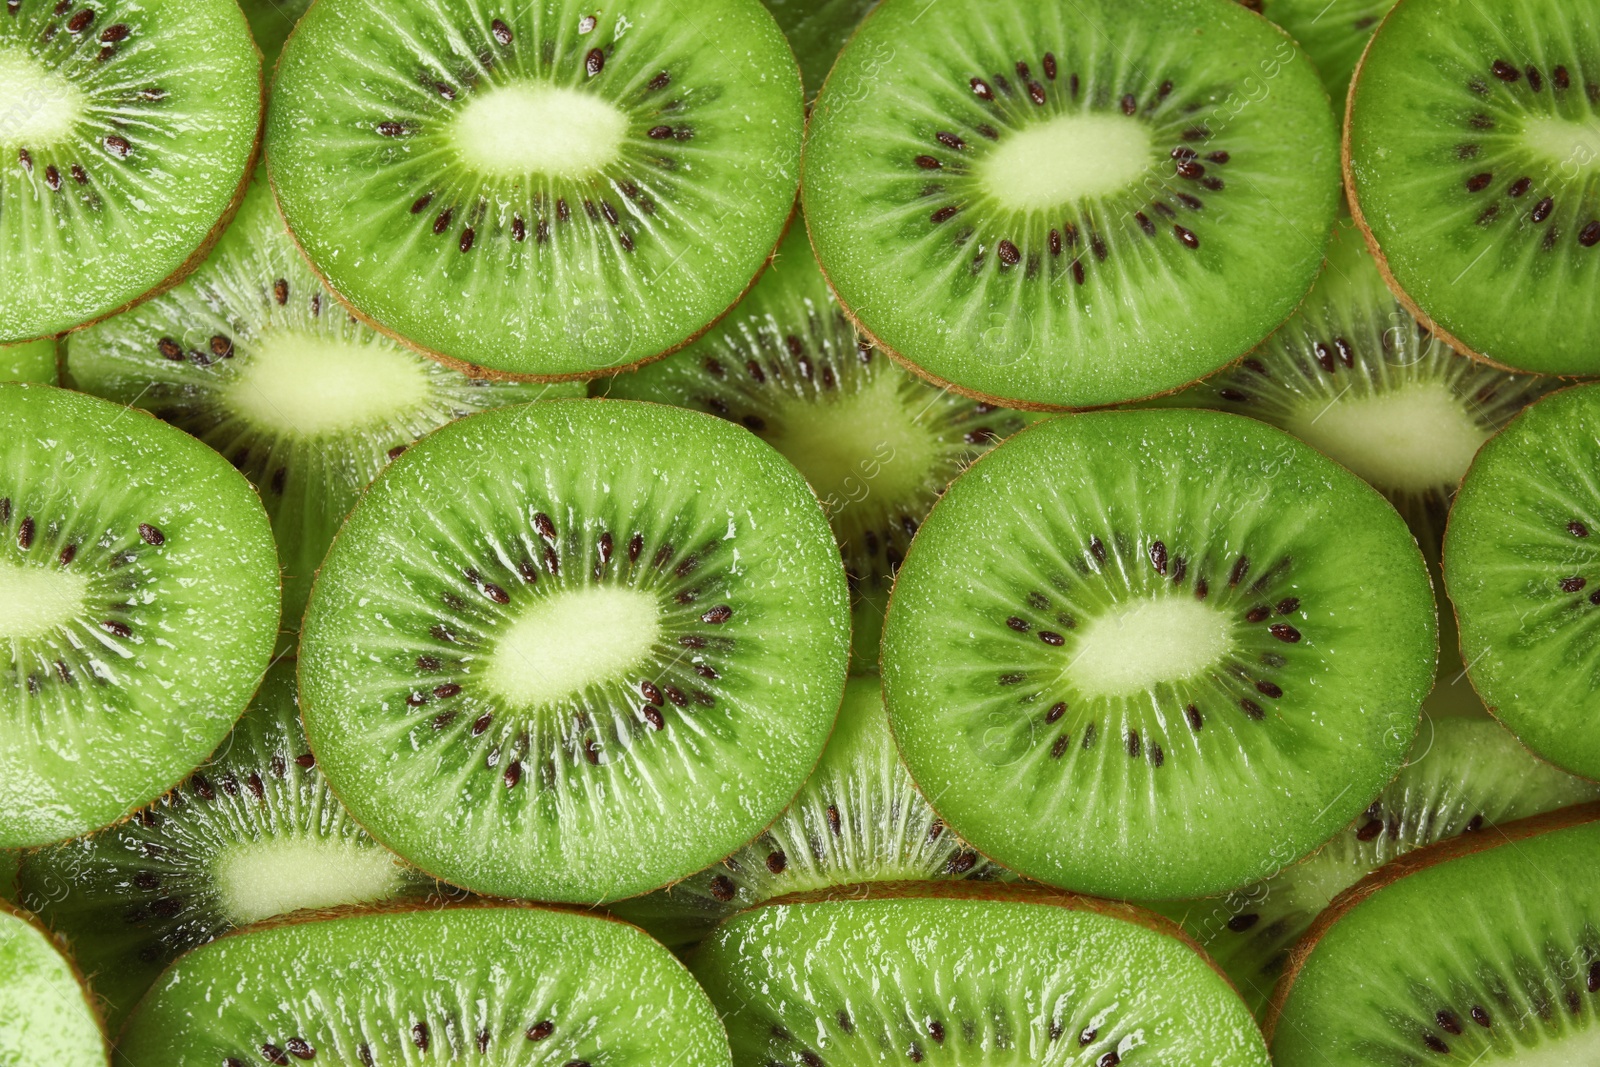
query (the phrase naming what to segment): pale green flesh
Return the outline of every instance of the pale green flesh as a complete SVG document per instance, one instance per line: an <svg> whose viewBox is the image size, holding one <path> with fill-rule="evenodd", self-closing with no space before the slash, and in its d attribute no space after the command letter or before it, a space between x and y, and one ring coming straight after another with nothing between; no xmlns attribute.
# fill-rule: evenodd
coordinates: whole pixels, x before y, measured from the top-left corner
<svg viewBox="0 0 1600 1067"><path fill-rule="evenodd" d="M22 381L46 384L58 384L56 341L47 339L13 346L0 346L0 381Z"/></svg>
<svg viewBox="0 0 1600 1067"><path fill-rule="evenodd" d="M502 179L537 174L560 178L584 178L596 174L617 160L627 129L627 118L617 107L586 91L515 81L478 98L456 118L447 135L452 140L465 168Z"/></svg>
<svg viewBox="0 0 1600 1067"><path fill-rule="evenodd" d="M0 904L0 1062L9 1067L106 1067L106 1047L98 1019L71 964L43 931Z"/></svg>
<svg viewBox="0 0 1600 1067"><path fill-rule="evenodd" d="M81 89L57 70L44 65L15 45L0 47L0 113L9 119L0 128L0 148L14 150L30 147L53 148L69 138L76 123L83 118L86 101Z"/></svg>
<svg viewBox="0 0 1600 1067"><path fill-rule="evenodd" d="M600 587L555 594L511 620L489 659L484 678L485 685L509 705L534 710L554 706L580 696L588 687L618 681L645 667L661 633L660 606L653 595L633 589Z"/></svg>
<svg viewBox="0 0 1600 1067"><path fill-rule="evenodd" d="M1023 129L999 145L979 169L979 183L1004 210L1022 212L1059 210L1080 199L1109 196L1124 191L1147 170L1153 146L1151 133L1146 126L1129 117L1093 114L1065 114Z"/></svg>

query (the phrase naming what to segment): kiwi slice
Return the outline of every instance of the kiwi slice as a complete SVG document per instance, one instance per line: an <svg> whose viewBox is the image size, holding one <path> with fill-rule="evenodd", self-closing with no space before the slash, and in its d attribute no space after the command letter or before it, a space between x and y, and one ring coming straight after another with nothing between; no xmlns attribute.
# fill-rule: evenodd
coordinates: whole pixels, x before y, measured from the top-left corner
<svg viewBox="0 0 1600 1067"><path fill-rule="evenodd" d="M18 381L58 385L56 341L48 339L11 346L0 346L0 381Z"/></svg>
<svg viewBox="0 0 1600 1067"><path fill-rule="evenodd" d="M1396 856L1458 835L1485 832L1499 824L1578 803L1600 800L1600 787L1539 761L1495 721L1454 718L1425 719L1406 766L1363 815L1319 850L1271 878L1221 898L1155 906L1180 924L1226 971L1253 1010L1260 1016L1293 946L1336 895Z"/></svg>
<svg viewBox="0 0 1600 1067"><path fill-rule="evenodd" d="M140 406L206 442L234 463L261 491L273 523L284 573L284 629L297 631L314 574L339 526L366 485L388 461L420 436L449 420L485 408L555 396L583 395L581 384L541 385L469 379L356 322L334 301L299 255L281 220L265 180L254 182L237 217L204 266L182 286L125 314L69 336L65 371L72 386L119 402Z"/></svg>
<svg viewBox="0 0 1600 1067"><path fill-rule="evenodd" d="M315 922L291 922L218 940L186 955L162 978L134 1015L118 1044L119 1063L137 1066L333 1063L364 1067L441 1062L638 1067L730 1067L727 1037L704 993L671 954L633 927L608 919L562 911L503 905L344 916Z"/></svg>
<svg viewBox="0 0 1600 1067"><path fill-rule="evenodd" d="M311 0L240 0L240 5L247 19L254 39L263 56L264 66L270 76L274 70L284 44L299 19L310 6Z"/></svg>
<svg viewBox="0 0 1600 1067"><path fill-rule="evenodd" d="M491 895L596 903L641 894L700 871L751 840L790 803L820 756L842 699L849 646L847 587L825 516L797 471L749 432L714 417L663 405L616 400L556 400L480 413L439 430L403 455L374 482L338 536L313 591L301 644L301 706L312 747L337 794L371 834L439 879Z"/></svg>
<svg viewBox="0 0 1600 1067"><path fill-rule="evenodd" d="M1374 244L1390 280L1435 332L1455 347L1504 366L1552 374L1600 373L1600 310L1587 299L1600 285L1600 26L1560 0L1407 0L1388 16L1364 56L1351 96L1344 162L1355 216Z"/></svg>
<svg viewBox="0 0 1600 1067"><path fill-rule="evenodd" d="M1183 1063L1229 1067L1269 1063L1260 1032L1234 990L1169 922L1131 906L1022 887L912 884L842 895L810 894L783 899L745 913L720 927L691 957L691 968L723 1015L737 1063L814 1066L908 1062L929 1065Z"/></svg>
<svg viewBox="0 0 1600 1067"><path fill-rule="evenodd" d="M844 45L855 28L879 0L762 0L783 31L798 59L808 101L815 97Z"/></svg>
<svg viewBox="0 0 1600 1067"><path fill-rule="evenodd" d="M321 0L303 17L279 64L268 132L271 178L290 227L319 273L359 314L449 363L481 373L540 378L587 377L653 357L684 344L734 304L778 244L795 201L803 120L802 90L794 58L775 22L756 0L637 0L624 11L600 12L590 0L490 0Z"/></svg>
<svg viewBox="0 0 1600 1067"><path fill-rule="evenodd" d="M1338 110L1343 110L1352 78L1362 54L1375 29L1397 0L1243 0L1243 6L1260 12L1286 30L1306 52L1320 74L1325 88Z"/></svg>
<svg viewBox="0 0 1600 1067"><path fill-rule="evenodd" d="M60 951L46 932L27 917L0 900L0 1062L9 1067L108 1067L108 1050L96 1010L76 968Z"/></svg>
<svg viewBox="0 0 1600 1067"><path fill-rule="evenodd" d="M47 844L107 825L162 793L211 753L245 707L268 664L279 608L273 538L260 502L245 480L214 452L185 434L131 409L50 386L0 383L0 605L0 796L0 849Z"/></svg>
<svg viewBox="0 0 1600 1067"><path fill-rule="evenodd" d="M1364 482L1285 433L1249 419L1208 411L1117 411L1055 418L1018 433L957 479L924 523L898 576L884 636L883 676L890 722L914 780L949 826L990 859L1028 877L1097 895L1149 899L1202 896L1251 884L1312 850L1355 817L1401 766L1432 679L1436 650L1432 592L1418 547L1394 509Z"/></svg>
<svg viewBox="0 0 1600 1067"><path fill-rule="evenodd" d="M706 871L653 894L611 906L612 912L639 925L671 948L698 942L728 915L782 895L855 883L951 879L989 880L1010 877L966 846L946 829L916 790L898 757L876 679L857 678L849 681L837 723L817 768L791 807L755 841Z"/></svg>
<svg viewBox="0 0 1600 1067"><path fill-rule="evenodd" d="M840 301L873 340L932 379L967 394L1012 406L1087 407L1167 392L1202 376L1257 344L1293 310L1315 278L1338 205L1333 118L1311 65L1280 30L1235 4L1206 0L964 0L947 4L886 4L868 17L842 54L811 116L802 195L811 238Z"/></svg>
<svg viewBox="0 0 1600 1067"><path fill-rule="evenodd" d="M19 882L22 900L71 944L115 1028L168 964L183 952L238 927L296 911L439 894L438 886L371 840L337 802L317 768L300 727L293 660L283 660L270 671L254 704L213 758L178 788L129 820L98 833L28 855Z"/></svg>
<svg viewBox="0 0 1600 1067"><path fill-rule="evenodd" d="M263 100L260 60L237 5L229 0L6 0L0 22L0 273L0 343L37 339L106 316L182 278L199 260L235 205L256 153Z"/></svg>
<svg viewBox="0 0 1600 1067"><path fill-rule="evenodd" d="M1600 532L1600 491L1593 479L1600 462L1600 385L1564 389L1531 406L1484 446L1465 478L1444 540L1444 577L1460 623L1461 649L1471 681L1488 708L1538 754L1573 773L1600 779L1600 726L1593 713L1600 705L1600 679L1593 658L1600 629L1600 555L1590 543L1591 532Z"/></svg>
<svg viewBox="0 0 1600 1067"><path fill-rule="evenodd" d="M729 317L685 351L596 385L605 395L670 403L711 413L750 428L795 464L821 499L840 545L852 591L854 632L852 672L876 673L883 617L894 575L920 522L949 481L980 454L1030 421L1028 417L937 388L906 372L858 338L821 276L802 227L794 228L764 276Z"/></svg>
<svg viewBox="0 0 1600 1067"><path fill-rule="evenodd" d="M1274 1063L1282 1067L1336 1063L1353 1067L1443 1064L1576 1064L1596 1061L1600 987L1600 900L1590 874L1600 860L1600 808L1590 804L1500 827L1494 834L1472 835L1413 853L1381 869L1344 895L1317 923L1295 954L1276 993L1267 1025Z"/></svg>

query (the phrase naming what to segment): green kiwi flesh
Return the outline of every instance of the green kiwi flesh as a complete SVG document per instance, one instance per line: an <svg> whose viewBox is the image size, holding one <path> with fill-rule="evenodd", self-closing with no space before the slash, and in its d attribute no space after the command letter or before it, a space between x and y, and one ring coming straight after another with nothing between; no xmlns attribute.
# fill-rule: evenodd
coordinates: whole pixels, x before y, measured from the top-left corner
<svg viewBox="0 0 1600 1067"><path fill-rule="evenodd" d="M963 883L923 895L917 887L782 900L746 912L721 926L690 958L690 966L724 1016L737 1064L849 1065L907 1062L942 1067L970 1064L1037 1064L1202 1063L1225 1067L1268 1064L1262 1036L1236 993L1193 947L1166 932L1177 928L1127 906L1011 888Z"/></svg>
<svg viewBox="0 0 1600 1067"><path fill-rule="evenodd" d="M1306 52L1321 76L1323 84L1336 109L1342 113L1351 81L1362 54L1375 29L1394 4L1394 0L1263 0L1241 0L1244 6L1258 11L1284 29Z"/></svg>
<svg viewBox="0 0 1600 1067"><path fill-rule="evenodd" d="M1280 30L1237 5L1205 0L964 0L936 5L890 4L873 11L846 47L813 109L802 190L805 217L822 264L843 305L875 341L931 378L970 395L1018 407L1091 407L1172 391L1245 353L1288 316L1313 282L1338 207L1337 142L1327 99L1309 63Z"/></svg>
<svg viewBox="0 0 1600 1067"><path fill-rule="evenodd" d="M302 713L318 763L352 814L378 839L445 882L493 895L595 903L642 894L700 871L756 837L793 799L820 756L842 698L849 652L848 593L836 546L815 497L794 468L747 431L714 417L663 405L617 400L554 400L480 413L445 427L409 450L374 482L335 541L313 592L300 648Z"/></svg>
<svg viewBox="0 0 1600 1067"><path fill-rule="evenodd" d="M301 910L373 903L439 892L437 885L370 840L333 796L317 767L300 728L293 660L282 660L269 673L255 702L212 759L195 771L183 785L125 822L89 836L28 854L19 881L20 899L73 948L115 1030L164 968L182 953L241 926Z"/></svg>
<svg viewBox="0 0 1600 1067"><path fill-rule="evenodd" d="M1574 804L1600 800L1600 786L1572 776L1534 757L1497 723L1484 718L1443 717L1425 720L1405 767L1361 816L1316 852L1269 879L1220 898L1154 906L1176 921L1224 968L1249 1005L1260 1017L1293 946L1337 895L1394 857L1461 834L1488 833L1497 825Z"/></svg>
<svg viewBox="0 0 1600 1067"><path fill-rule="evenodd" d="M1549 374L1600 373L1600 311L1588 299L1600 283L1600 24L1561 0L1407 0L1386 18L1362 61L1351 99L1346 139L1347 178L1356 215L1384 258L1387 273L1433 327L1457 346L1503 366Z"/></svg>
<svg viewBox="0 0 1600 1067"><path fill-rule="evenodd" d="M107 1047L96 1010L77 971L44 930L0 900L0 1062L9 1067L108 1067Z"/></svg>
<svg viewBox="0 0 1600 1067"><path fill-rule="evenodd" d="M1307 853L1355 817L1398 770L1417 725L1437 657L1433 600L1423 559L1401 518L1374 490L1308 446L1255 420L1208 411L1120 411L1060 417L1037 424L1003 443L955 481L924 523L896 581L884 637L883 676L890 721L912 776L944 821L983 855L1024 876L1096 895L1150 899L1211 895L1249 884Z"/></svg>
<svg viewBox="0 0 1600 1067"><path fill-rule="evenodd" d="M109 0L89 6L45 0L7 0L0 21L0 164L0 338L0 345L54 335L125 307L187 272L233 207L256 153L263 97L260 61L237 5L227 0Z"/></svg>
<svg viewBox="0 0 1600 1067"><path fill-rule="evenodd" d="M692 18L675 0L636 0L624 12L600 13L589 0L543 0L535 4L449 0L375 4L365 0L321 0L302 18L280 61L267 135L272 182L292 231L319 273L360 314L451 364L522 378L590 377L660 355L701 332L737 300L776 248L792 210L798 180L804 97L793 54L759 0L697 0Z"/></svg>
<svg viewBox="0 0 1600 1067"><path fill-rule="evenodd" d="M204 444L137 411L49 385L0 384L0 605L0 641L0 848L43 845L108 825L163 793L214 750L248 702L269 662L280 608L271 528L257 496L241 476Z"/></svg>
<svg viewBox="0 0 1600 1067"><path fill-rule="evenodd" d="M10 346L0 346L0 381L19 381L54 385L58 383L56 341L49 339Z"/></svg>
<svg viewBox="0 0 1600 1067"><path fill-rule="evenodd" d="M582 914L517 906L428 909L287 923L226 937L191 952L164 975L131 1019L118 1044L119 1062L130 1067L321 1063L368 1067L449 1061L491 1064L595 1064L610 1067L730 1067L727 1038L707 997L672 954L627 924Z"/></svg>

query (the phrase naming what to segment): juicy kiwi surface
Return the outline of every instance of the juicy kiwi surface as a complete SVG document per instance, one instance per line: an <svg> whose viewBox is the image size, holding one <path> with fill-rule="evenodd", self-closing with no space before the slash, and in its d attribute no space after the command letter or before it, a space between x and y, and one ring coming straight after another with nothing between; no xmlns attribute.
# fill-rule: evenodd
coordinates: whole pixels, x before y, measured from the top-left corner
<svg viewBox="0 0 1600 1067"><path fill-rule="evenodd" d="M1133 907L1012 887L963 885L938 888L913 886L783 900L748 911L724 924L691 957L690 966L724 1016L736 1063L809 1066L902 1063L935 1065L1181 1063L1223 1066L1268 1064L1266 1049L1248 1011L1228 984L1192 946L1167 933L1177 929Z"/></svg>
<svg viewBox="0 0 1600 1067"><path fill-rule="evenodd" d="M1588 298L1600 284L1600 24L1584 6L1553 0L1406 0L1389 15L1366 53L1353 91L1346 134L1346 176L1358 219L1380 252L1392 281L1436 328L1458 347L1505 366L1546 373L1591 374L1600 371L1600 309Z"/></svg>
<svg viewBox="0 0 1600 1067"><path fill-rule="evenodd" d="M73 964L65 958L46 932L0 900L0 1062L9 1067L106 1067L108 1060L106 1043L97 1013Z"/></svg>
<svg viewBox="0 0 1600 1067"><path fill-rule="evenodd" d="M0 347L0 381L18 381L58 385L58 376L55 341L47 339L13 346Z"/></svg>
<svg viewBox="0 0 1600 1067"><path fill-rule="evenodd" d="M1226 0L958 0L934 5L888 4L869 15L840 58L812 114L802 190L806 218L822 264L843 304L873 338L927 375L963 392L1019 406L1086 407L1171 391L1247 351L1288 315L1313 281L1337 207L1336 144L1328 103L1309 64L1281 30Z"/></svg>
<svg viewBox="0 0 1600 1067"><path fill-rule="evenodd" d="M209 448L154 419L103 400L43 385L0 384L0 640L0 847L42 845L107 825L162 793L210 753L248 702L268 664L279 608L272 536L259 500L244 479Z"/></svg>
<svg viewBox="0 0 1600 1067"><path fill-rule="evenodd" d="M1445 580L1460 623L1462 656L1471 680L1485 704L1533 750L1557 765L1588 777L1600 777L1600 672L1594 659L1600 636L1600 552L1590 537L1600 531L1600 491L1594 480L1600 465L1600 385L1565 389L1532 405L1483 448L1463 481L1444 542Z"/></svg>
<svg viewBox="0 0 1600 1067"><path fill-rule="evenodd" d="M802 226L792 229L767 272L731 314L687 350L596 385L605 395L677 404L740 423L775 447L800 470L822 502L840 545L853 599L853 673L877 671L883 618L895 573L921 520L952 478L993 444L1024 426L1029 417L936 388L899 367L859 337L838 306L816 264Z"/></svg>
<svg viewBox="0 0 1600 1067"><path fill-rule="evenodd" d="M547 397L581 395L583 387L472 380L355 321L327 292L296 250L263 179L253 183L238 215L207 261L185 284L139 307L69 337L66 374L73 387L150 411L211 445L256 484L271 515L284 574L284 630L297 631L316 569L361 491L392 457L438 425L477 410Z"/></svg>
<svg viewBox="0 0 1600 1067"><path fill-rule="evenodd" d="M1462 834L1490 834L1496 825L1573 804L1600 799L1600 786L1574 777L1534 757L1499 724L1489 720L1447 717L1425 720L1405 767L1356 821L1311 855L1271 878L1220 898L1156 906L1157 910L1177 921L1225 970L1252 1009L1261 1016L1292 948L1334 897L1389 860L1416 849Z"/></svg>
<svg viewBox="0 0 1600 1067"><path fill-rule="evenodd" d="M283 660L270 671L256 702L212 758L177 789L123 823L87 837L29 854L19 879L20 900L68 942L106 1008L113 1031L166 966L182 953L241 926L297 911L421 896L439 888L369 838L335 799L315 763L300 728L293 660Z"/></svg>
<svg viewBox="0 0 1600 1067"><path fill-rule="evenodd" d="M802 91L793 54L759 0L639 0L616 12L600 12L587 0L324 0L303 17L279 64L268 134L272 181L292 230L318 271L359 313L449 362L520 377L587 377L662 354L702 331L740 297L778 243L794 203L803 117Z"/></svg>
<svg viewBox="0 0 1600 1067"><path fill-rule="evenodd" d="M162 977L130 1021L118 1044L119 1062L136 1067L239 1067L248 1064L334 1063L363 1067L442 1062L494 1065L606 1065L610 1067L729 1067L727 1037L704 993L672 955L632 926L592 916L530 907L499 906L416 910L288 923L224 938L189 953Z"/></svg>
<svg viewBox="0 0 1600 1067"><path fill-rule="evenodd" d="M950 879L988 880L1008 877L949 832L916 790L894 747L877 679L856 678L849 681L837 723L819 764L791 807L755 841L709 869L656 893L612 906L612 912L639 925L666 944L675 948L699 941L726 917L780 895L858 883Z"/></svg>
<svg viewBox="0 0 1600 1067"><path fill-rule="evenodd" d="M1273 1062L1281 1067L1335 1063L1352 1067L1421 1067L1432 1064L1516 1065L1530 1067L1593 1063L1600 1058L1600 902L1591 873L1600 859L1600 810L1587 806L1506 826L1475 841L1446 843L1391 864L1351 891L1321 918L1296 955L1275 996L1269 1027Z"/></svg>
<svg viewBox="0 0 1600 1067"><path fill-rule="evenodd" d="M59 333L122 308L185 273L235 202L256 150L262 102L260 61L238 8L228 0L106 0L91 6L54 0L6 0L0 19L0 278L0 344Z"/></svg>
<svg viewBox="0 0 1600 1067"><path fill-rule="evenodd" d="M719 419L669 406L616 400L559 400L482 413L445 427L407 452L372 485L335 541L313 593L301 645L301 708L318 761L342 800L372 834L437 877L487 894L597 903L644 893L703 869L753 838L794 798L822 751L841 701L849 650L847 583L823 512L796 470L752 435Z"/></svg>
<svg viewBox="0 0 1600 1067"><path fill-rule="evenodd" d="M950 827L990 859L1031 878L1098 895L1148 899L1206 895L1249 884L1302 856L1354 818L1401 765L1432 679L1436 650L1432 593L1421 555L1400 517L1372 488L1293 437L1248 419L1206 411L1125 411L1061 417L1038 424L1001 445L955 481L924 523L897 580L884 635L883 677L891 723L912 777Z"/></svg>

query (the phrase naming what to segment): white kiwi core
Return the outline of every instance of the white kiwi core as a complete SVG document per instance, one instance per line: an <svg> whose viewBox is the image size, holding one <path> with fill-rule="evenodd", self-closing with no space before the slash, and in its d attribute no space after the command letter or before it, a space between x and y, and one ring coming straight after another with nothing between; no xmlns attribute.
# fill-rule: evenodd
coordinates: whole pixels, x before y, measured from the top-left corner
<svg viewBox="0 0 1600 1067"><path fill-rule="evenodd" d="M627 131L628 121L618 108L594 94L570 88L524 82L510 84L476 95L450 126L450 136L464 164L482 174L510 178L532 174L569 178L591 176L617 159Z"/></svg>
<svg viewBox="0 0 1600 1067"><path fill-rule="evenodd" d="M1192 597L1164 596L1127 602L1085 624L1078 634L1074 655L1063 673L1084 697L1130 696L1145 692L1159 684L1177 682L1203 673L1217 666L1232 647L1232 624L1226 616Z"/></svg>
<svg viewBox="0 0 1600 1067"><path fill-rule="evenodd" d="M1043 211L1086 198L1106 196L1127 188L1146 171L1152 160L1153 145L1148 127L1132 117L1098 114L1062 115L1009 134L980 164L977 175L982 186L1002 207L1016 211Z"/></svg>
<svg viewBox="0 0 1600 1067"><path fill-rule="evenodd" d="M1293 434L1337 460L1365 480L1385 490L1421 491L1458 482L1489 435L1463 408L1463 402L1442 382L1418 382L1387 394L1338 400L1321 409L1299 413L1287 427Z"/></svg>
<svg viewBox="0 0 1600 1067"><path fill-rule="evenodd" d="M1545 158L1570 178L1582 173L1600 171L1600 115L1572 119L1550 116L1537 116L1524 119L1521 134L1522 145L1537 158Z"/></svg>
<svg viewBox="0 0 1600 1067"><path fill-rule="evenodd" d="M77 119L83 114L85 98L81 90L58 72L42 65L29 56L0 48L0 146L13 150L45 148L69 140ZM8 165L16 163L16 159L10 159Z"/></svg>
<svg viewBox="0 0 1600 1067"><path fill-rule="evenodd" d="M269 839L230 847L215 858L212 869L221 908L230 922L242 925L303 909L373 903L393 897L403 885L404 871L397 859L386 850L347 839L313 837Z"/></svg>
<svg viewBox="0 0 1600 1067"><path fill-rule="evenodd" d="M549 706L575 695L590 686L617 679L646 661L661 633L660 606L652 594L636 589L598 585L565 590L533 600L504 632L489 659L483 681L489 689L513 705L527 709Z"/></svg>
<svg viewBox="0 0 1600 1067"><path fill-rule="evenodd" d="M42 636L66 625L84 611L89 582L88 577L64 568L0 562L0 639L24 639Z"/></svg>
<svg viewBox="0 0 1600 1067"><path fill-rule="evenodd" d="M384 340L357 343L283 330L265 333L255 346L235 357L238 371L225 396L230 408L255 426L290 436L311 437L341 433L386 420L424 404L429 395L429 379L421 359Z"/></svg>

